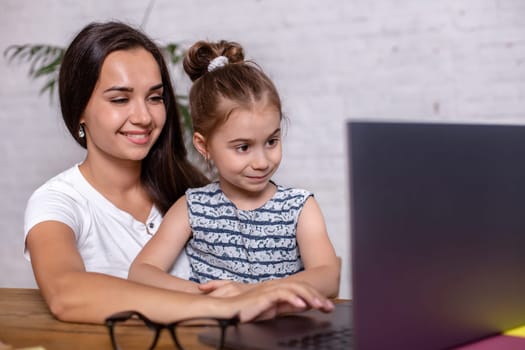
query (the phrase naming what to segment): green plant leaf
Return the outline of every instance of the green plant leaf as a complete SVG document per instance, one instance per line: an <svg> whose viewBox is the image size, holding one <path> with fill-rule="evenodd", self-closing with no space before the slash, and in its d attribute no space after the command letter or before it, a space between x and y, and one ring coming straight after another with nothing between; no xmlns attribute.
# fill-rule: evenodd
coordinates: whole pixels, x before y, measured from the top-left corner
<svg viewBox="0 0 525 350"><path fill-rule="evenodd" d="M184 53L180 48L179 44L173 43L169 43L164 47L162 48L167 57L169 61L173 65L177 65L181 60L184 54Z"/></svg>
<svg viewBox="0 0 525 350"><path fill-rule="evenodd" d="M40 95L48 91L51 99L57 82L60 65L65 49L61 47L41 44L25 44L23 45L10 45L4 52L4 56L6 56L9 62L29 63L29 67L28 74L31 79L46 78L46 82L40 90Z"/></svg>

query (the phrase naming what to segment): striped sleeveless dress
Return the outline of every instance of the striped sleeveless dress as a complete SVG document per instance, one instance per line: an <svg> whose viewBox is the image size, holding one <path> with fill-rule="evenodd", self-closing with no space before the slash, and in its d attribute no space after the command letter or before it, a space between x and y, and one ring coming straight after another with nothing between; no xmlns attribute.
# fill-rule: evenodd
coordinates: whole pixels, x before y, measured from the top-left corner
<svg viewBox="0 0 525 350"><path fill-rule="evenodd" d="M277 190L273 197L262 206L254 210L240 210L229 200L221 190L217 181L206 186L187 190L186 195L192 236L186 247L192 270L190 280L200 283L218 279L231 280L246 283L252 283L289 276L304 269L296 239L296 228L299 215L307 199L314 194L305 190L277 186Z"/></svg>

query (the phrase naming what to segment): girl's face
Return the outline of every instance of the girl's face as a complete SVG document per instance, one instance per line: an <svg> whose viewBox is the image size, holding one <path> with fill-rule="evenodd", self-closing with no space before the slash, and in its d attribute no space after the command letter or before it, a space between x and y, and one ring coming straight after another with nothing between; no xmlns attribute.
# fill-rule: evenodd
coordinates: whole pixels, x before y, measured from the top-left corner
<svg viewBox="0 0 525 350"><path fill-rule="evenodd" d="M281 117L279 111L273 106L265 102L255 104L251 109L236 108L230 115L227 121L214 132L207 144L208 156L214 162L219 174L219 180L223 191L232 199L234 193L243 193L249 196L262 193L270 188L269 181L278 168L282 157L281 134Z"/></svg>
<svg viewBox="0 0 525 350"><path fill-rule="evenodd" d="M145 158L152 146L158 138L166 119L166 112L163 97L163 88L161 75L159 67L152 54L142 48L116 51L109 54L102 65L100 75L80 121L84 126L86 135L88 158L100 157L123 160L140 161Z"/></svg>

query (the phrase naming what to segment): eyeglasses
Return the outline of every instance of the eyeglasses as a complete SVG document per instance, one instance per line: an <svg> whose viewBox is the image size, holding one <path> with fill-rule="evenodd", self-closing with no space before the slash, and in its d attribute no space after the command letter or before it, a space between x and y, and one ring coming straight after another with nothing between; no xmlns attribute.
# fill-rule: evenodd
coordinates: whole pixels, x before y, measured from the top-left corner
<svg viewBox="0 0 525 350"><path fill-rule="evenodd" d="M227 326L236 326L239 322L239 318L236 316L230 319L210 318L195 318L187 319L167 324L163 324L152 321L142 314L136 311L124 311L112 315L105 319L105 323L108 328L114 350L140 349L149 350L155 349L161 332L164 328L168 330L176 346L180 350L190 350L195 346L193 337L192 342L187 342L188 334L180 334L184 329L197 328L205 328L210 331L217 332L217 336L211 338L217 339L217 344L207 344L215 347L215 349L219 350L223 348Z"/></svg>

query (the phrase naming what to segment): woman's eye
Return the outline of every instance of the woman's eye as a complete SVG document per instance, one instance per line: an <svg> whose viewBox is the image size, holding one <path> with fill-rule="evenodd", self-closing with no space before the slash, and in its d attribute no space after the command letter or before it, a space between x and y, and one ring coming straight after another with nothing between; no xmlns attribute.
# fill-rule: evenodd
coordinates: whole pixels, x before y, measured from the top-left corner
<svg viewBox="0 0 525 350"><path fill-rule="evenodd" d="M153 95L155 96L151 96L150 99L151 101L156 103L163 102L164 99L162 95Z"/></svg>
<svg viewBox="0 0 525 350"><path fill-rule="evenodd" d="M128 100L127 98L114 98L110 100L112 104L113 103L118 104L123 104L129 101Z"/></svg>

